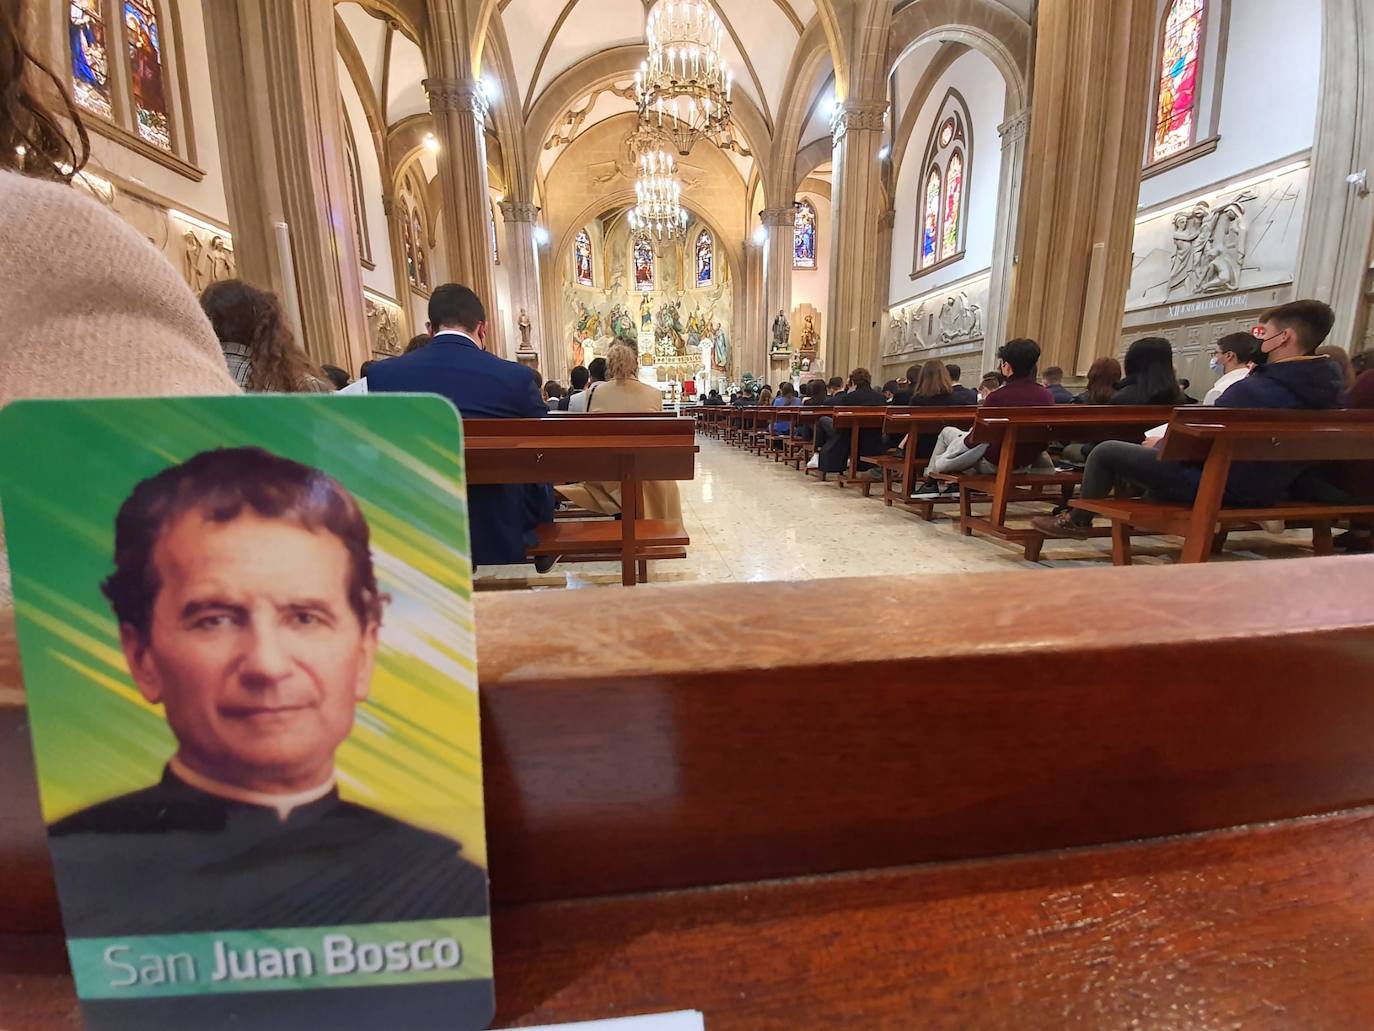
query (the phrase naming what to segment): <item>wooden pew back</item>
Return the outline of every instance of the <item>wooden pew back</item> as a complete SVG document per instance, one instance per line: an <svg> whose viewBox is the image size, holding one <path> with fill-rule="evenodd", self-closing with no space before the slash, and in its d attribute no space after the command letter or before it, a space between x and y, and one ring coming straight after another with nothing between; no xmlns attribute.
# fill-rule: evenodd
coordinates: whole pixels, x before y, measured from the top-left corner
<svg viewBox="0 0 1374 1031"><path fill-rule="evenodd" d="M1176 409L1168 406L1057 405L1038 407L1001 408L982 407L978 411L977 420L969 440L970 445L1000 443L1013 433L1017 444L1046 443L1054 441L1086 443L1117 439L1142 439L1145 430L1169 421Z"/></svg>
<svg viewBox="0 0 1374 1031"><path fill-rule="evenodd" d="M1188 408L1175 413L1160 449L1163 461L1204 462L1218 442L1225 442L1233 460L1251 462L1306 462L1374 460L1374 410L1307 411Z"/></svg>

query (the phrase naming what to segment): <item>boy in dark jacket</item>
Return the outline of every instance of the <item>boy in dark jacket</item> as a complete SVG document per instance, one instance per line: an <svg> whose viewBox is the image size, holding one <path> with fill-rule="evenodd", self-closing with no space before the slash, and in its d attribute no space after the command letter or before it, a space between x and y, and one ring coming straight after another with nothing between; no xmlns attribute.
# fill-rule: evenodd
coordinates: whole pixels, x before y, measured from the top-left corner
<svg viewBox="0 0 1374 1031"><path fill-rule="evenodd" d="M1268 362L1228 389L1216 403L1219 408L1326 410L1339 407L1343 386L1340 368L1330 359L1315 354L1335 323L1331 307L1317 300L1300 300L1266 311L1255 333ZM1084 500L1105 499L1119 481L1145 489L1149 495L1167 502L1189 503L1196 497L1202 470L1196 465L1160 461L1156 448L1119 442L1105 442L1094 449L1085 468L1082 495ZM1228 478L1223 504L1235 507L1264 507L1281 501L1304 468L1300 463L1234 463ZM1092 526L1092 514L1076 509L1056 516L1034 518L1033 525L1047 537L1085 539Z"/></svg>

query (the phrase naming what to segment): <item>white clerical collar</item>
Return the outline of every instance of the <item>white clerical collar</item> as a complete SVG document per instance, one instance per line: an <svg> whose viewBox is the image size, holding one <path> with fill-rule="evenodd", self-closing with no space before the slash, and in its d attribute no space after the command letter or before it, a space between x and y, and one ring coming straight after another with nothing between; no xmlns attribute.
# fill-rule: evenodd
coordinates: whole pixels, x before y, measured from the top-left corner
<svg viewBox="0 0 1374 1031"><path fill-rule="evenodd" d="M191 769L177 757L173 755L168 764L170 769L177 778L193 788L218 797L274 810L281 821L285 821L294 810L324 798L336 788L336 778L333 771L322 785L301 792L284 795L256 792L218 782Z"/></svg>

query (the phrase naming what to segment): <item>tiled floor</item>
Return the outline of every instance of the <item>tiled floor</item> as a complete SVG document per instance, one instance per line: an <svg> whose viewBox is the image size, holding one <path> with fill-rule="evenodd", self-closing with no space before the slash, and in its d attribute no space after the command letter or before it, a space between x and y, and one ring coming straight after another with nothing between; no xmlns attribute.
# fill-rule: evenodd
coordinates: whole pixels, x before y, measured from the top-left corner
<svg viewBox="0 0 1374 1031"><path fill-rule="evenodd" d="M726 445L716 440L702 439L695 480L681 484L685 525L692 540L688 559L651 564L650 580L657 583L807 580L833 577L965 573L1063 567L1078 568L1111 563L1109 542L1047 542L1040 564L1025 563L1020 548L980 537L962 538L948 515L928 524L913 514L882 505L880 487L866 500L857 489L844 489ZM619 567L608 564L568 564L541 578L529 566L480 569L478 589L597 586L620 583ZM1225 559L1310 555L1310 534L1294 531L1280 538L1262 533L1237 534ZM1171 562L1179 541L1142 537L1136 541L1137 562ZM1047 510L1042 507L1026 511L1026 516Z"/></svg>

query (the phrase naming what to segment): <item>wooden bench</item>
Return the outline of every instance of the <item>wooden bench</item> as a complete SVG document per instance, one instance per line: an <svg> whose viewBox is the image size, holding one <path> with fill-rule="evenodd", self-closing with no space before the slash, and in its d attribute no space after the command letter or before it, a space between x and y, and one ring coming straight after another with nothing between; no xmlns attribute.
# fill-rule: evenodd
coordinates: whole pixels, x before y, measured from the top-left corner
<svg viewBox="0 0 1374 1031"><path fill-rule="evenodd" d="M646 592L644 606L602 606L589 636L585 600L567 593L478 596L476 615L499 1028L680 1009L702 1009L710 1031L816 1031L833 1028L1370 1027L1374 1015L1367 945L1374 922L1374 610L1368 601L1374 558L1337 558L1318 563L1094 569L783 584L684 586ZM75 1031L78 1025L37 803L22 706L0 703L0 868L0 1011L6 1031ZM912 633L912 612L938 614L938 632Z"/></svg>
<svg viewBox="0 0 1374 1031"><path fill-rule="evenodd" d="M827 416L833 417L837 409L827 406L804 406L796 410L792 431L794 439L789 460L794 467L808 476L815 473L823 483L828 475L822 470L808 468L810 459L816 452L815 438L817 425L820 419ZM809 439L802 439L798 434L801 427L810 427L811 431Z"/></svg>
<svg viewBox="0 0 1374 1031"><path fill-rule="evenodd" d="M1141 441L1146 431L1169 420L1176 409L1162 406L1061 405L1057 406L1010 408L980 408L967 443L1000 446L1000 459L995 473L936 474L931 478L959 485L961 534L971 536L974 532L1022 545L1026 561L1038 561L1045 538L1033 528L1008 525L1007 514L1010 504L1042 503L1067 504L1083 476L1080 471L1022 472L1013 468L1013 456L1019 446L1035 444L1043 449L1051 443L1093 443L1109 440ZM973 514L973 504L990 504L990 512L986 517Z"/></svg>
<svg viewBox="0 0 1374 1031"><path fill-rule="evenodd" d="M868 458L884 471L883 496L885 507L901 504L927 521L932 520L937 504L958 502L957 495L939 499L915 499L911 497L913 490L923 480L927 459L917 457L921 438L936 437L945 428L951 426L961 429L972 429L978 410L975 406L953 406L934 408L906 408L888 411L883 427L885 436L909 438L901 457L887 456L877 460Z"/></svg>
<svg viewBox="0 0 1374 1031"><path fill-rule="evenodd" d="M1161 460L1202 464L1202 478L1193 504L1174 504L1145 499L1117 498L1074 502L1074 506L1111 520L1114 565L1131 565L1131 536L1136 532L1184 536L1180 563L1203 563L1222 550L1231 529L1244 525L1272 520L1312 527L1314 553L1327 556L1333 552L1331 530L1334 520L1374 516L1374 503L1325 504L1290 502L1266 508L1226 508L1223 501L1226 483L1233 462L1285 462L1312 463L1374 460L1374 411L1358 410L1322 412L1188 408L1174 413L1161 446Z"/></svg>
<svg viewBox="0 0 1374 1031"><path fill-rule="evenodd" d="M647 580L647 561L683 557L690 540L681 521L639 519L640 485L647 480L693 480L697 448L692 420L681 418L621 419L608 416L590 416L585 418L464 420L466 478L470 485L619 481L621 489L622 516L616 520L556 522L537 528L538 543L527 551L529 556L557 555L571 561L620 561L624 586Z"/></svg>
<svg viewBox="0 0 1374 1031"><path fill-rule="evenodd" d="M842 489L857 485L861 488L864 497L870 497L874 480L860 474L860 463L878 465L877 461L882 455L862 456L862 430L881 430L888 413L898 410L881 406L865 407L849 407L841 406L834 409L833 422L836 431L848 431L850 440L849 458L846 470L839 475L838 484Z"/></svg>

